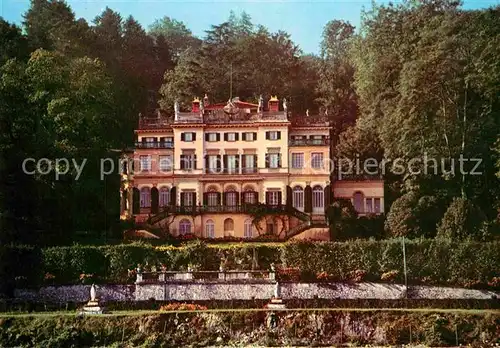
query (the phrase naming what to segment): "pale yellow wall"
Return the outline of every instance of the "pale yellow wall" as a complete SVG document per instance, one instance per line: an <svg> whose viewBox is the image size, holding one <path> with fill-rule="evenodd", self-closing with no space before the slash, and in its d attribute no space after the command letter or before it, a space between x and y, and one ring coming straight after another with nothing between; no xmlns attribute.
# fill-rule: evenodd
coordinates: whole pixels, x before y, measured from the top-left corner
<svg viewBox="0 0 500 348"><path fill-rule="evenodd" d="M297 175L329 175L331 167L329 157L330 159L330 151L329 146L293 146L288 148L289 156L289 161L288 165L290 174ZM312 153L323 153L324 163L324 168L320 169L312 168L311 163ZM296 169L292 168L292 153L304 153L304 168L300 169Z"/></svg>
<svg viewBox="0 0 500 348"><path fill-rule="evenodd" d="M197 157L196 169L189 173L194 174L202 174L203 163L204 145L204 134L202 126L194 126L192 127L178 127L174 128L174 149L175 157L174 162L175 166L174 173L184 174L186 172L180 170L180 158L183 149L194 150ZM187 132L191 132L196 133L196 140L191 142L181 141L181 134Z"/></svg>
<svg viewBox="0 0 500 348"><path fill-rule="evenodd" d="M381 212L385 212L384 203L384 182L380 180L364 181L343 181L336 181L333 186L334 186L334 197L339 198L347 198L353 200L353 197L356 192L360 192L367 198L381 198Z"/></svg>
<svg viewBox="0 0 500 348"><path fill-rule="evenodd" d="M167 173L173 174L173 171L163 171L160 174L159 161L159 157L165 155L169 155L174 156L174 150L170 149L160 149L148 148L146 149L136 149L133 158L134 161L135 175L150 175L153 173L160 175L165 174L169 174ZM140 156L147 156L148 154L151 158L151 172L140 172ZM172 159L175 163L175 159L173 156Z"/></svg>

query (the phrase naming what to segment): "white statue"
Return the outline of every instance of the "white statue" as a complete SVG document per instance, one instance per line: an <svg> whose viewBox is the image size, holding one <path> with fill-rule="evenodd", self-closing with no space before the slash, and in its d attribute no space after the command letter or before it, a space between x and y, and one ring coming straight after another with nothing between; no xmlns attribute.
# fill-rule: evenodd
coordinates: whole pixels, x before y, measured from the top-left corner
<svg viewBox="0 0 500 348"><path fill-rule="evenodd" d="M259 100L258 109L259 111L263 111L263 107L264 101L262 95L260 95Z"/></svg>
<svg viewBox="0 0 500 348"><path fill-rule="evenodd" d="M96 301L96 289L94 284L93 283L90 289L90 301Z"/></svg>
<svg viewBox="0 0 500 348"><path fill-rule="evenodd" d="M306 112L306 117L309 117L309 109L307 109Z"/></svg>
<svg viewBox="0 0 500 348"><path fill-rule="evenodd" d="M283 100L283 105L282 103L284 111L286 112L287 110L287 102L285 97Z"/></svg>
<svg viewBox="0 0 500 348"><path fill-rule="evenodd" d="M275 283L274 294L274 298L279 299L281 295L281 290L279 282L277 282Z"/></svg>

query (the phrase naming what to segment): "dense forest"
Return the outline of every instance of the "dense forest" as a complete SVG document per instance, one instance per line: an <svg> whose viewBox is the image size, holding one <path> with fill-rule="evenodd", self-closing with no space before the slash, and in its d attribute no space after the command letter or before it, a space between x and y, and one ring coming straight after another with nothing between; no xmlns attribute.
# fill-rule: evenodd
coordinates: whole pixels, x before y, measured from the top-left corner
<svg viewBox="0 0 500 348"><path fill-rule="evenodd" d="M406 1L402 3L377 6L363 13L360 28L334 18L324 26L320 55L305 55L286 32L271 32L263 26L255 24L247 14L230 13L226 22L212 26L203 37L195 37L184 23L165 16L145 30L133 17L124 18L108 7L90 23L77 18L65 1L56 0L32 0L21 27L0 19L0 150L0 244L15 242L43 245L72 243L80 234L114 239L120 236L118 174L101 180L99 173L99 158L117 158L121 150L132 146L139 113L151 117L159 107L169 113L176 98L185 108L193 96L208 94L212 100L227 101L231 73L234 96L255 102L260 94L286 97L292 114L304 115L305 110L328 115L334 128L335 157L420 159L425 155L444 161L447 169L459 158L479 158L481 175L474 176L440 170L437 174L418 169L425 163L417 163L412 174L399 174L389 169L385 175L387 194L385 236L432 237L488 239L498 236L500 200L500 7L472 11L462 9L458 2L449 0ZM53 167L57 158L88 160L81 176L72 166L67 174L25 175L22 164L25 158L49 158ZM356 218L351 209L341 209L337 219L347 226ZM469 172L475 165L471 160L463 165ZM344 240L352 233L345 229ZM66 172L59 162L58 172Z"/></svg>

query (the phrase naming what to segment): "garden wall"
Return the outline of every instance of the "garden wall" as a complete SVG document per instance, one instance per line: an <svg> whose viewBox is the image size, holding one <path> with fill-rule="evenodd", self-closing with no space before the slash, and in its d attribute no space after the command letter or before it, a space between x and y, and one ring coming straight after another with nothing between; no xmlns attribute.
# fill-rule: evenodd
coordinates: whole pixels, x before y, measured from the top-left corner
<svg viewBox="0 0 500 348"><path fill-rule="evenodd" d="M243 300L262 299L269 299L274 295L275 285L271 283L233 283L229 284L217 283L161 283L156 284L118 285L101 285L97 286L98 297L103 301L146 301L152 298L159 301ZM399 299L405 298L405 286L394 284L360 283L356 284L326 283L282 283L281 288L281 298L286 299ZM89 300L90 285L74 285L70 286L53 286L43 287L39 290L16 289L14 294L16 299L40 302L51 302L55 303L74 302L82 303ZM500 297L500 294L491 291L441 287L413 286L409 288L408 295L416 299L490 299L494 296Z"/></svg>

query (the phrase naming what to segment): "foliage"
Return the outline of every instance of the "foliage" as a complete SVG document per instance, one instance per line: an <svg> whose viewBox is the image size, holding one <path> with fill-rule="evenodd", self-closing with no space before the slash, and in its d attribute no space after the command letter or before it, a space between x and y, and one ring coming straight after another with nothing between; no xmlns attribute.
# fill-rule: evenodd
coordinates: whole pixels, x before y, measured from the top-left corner
<svg viewBox="0 0 500 348"><path fill-rule="evenodd" d="M338 281L355 281L363 270L362 279L378 281L385 272L398 272L396 281L400 282L404 273L402 258L402 245L400 240L384 240L380 241L355 240L345 243L291 242L271 245L242 243L229 246L220 245L207 245L199 241L189 243L180 247L168 246L155 246L138 243L123 245L56 247L42 249L40 268L28 267L21 268L19 272L4 273L4 279L12 282L15 276L25 276L29 279L41 279L47 272L54 276L53 282L60 284L71 283L80 283L80 274L93 274L94 281L100 281L124 283L128 281L129 271L135 269L138 264L146 264L159 270L163 264L166 270L185 270L190 264L195 265L201 270L217 271L223 259L226 263L226 269L231 270L269 269L271 263L278 265L277 269L278 277L284 277L290 280L314 281L317 277L318 272L326 272L329 278ZM406 240L407 275L409 284L435 284L463 285L471 281L477 281L484 287L496 277L500 276L498 272L500 268L499 242L450 241L449 240ZM33 249L21 249L25 259L36 259L37 251Z"/></svg>
<svg viewBox="0 0 500 348"><path fill-rule="evenodd" d="M183 303L172 303L165 305L161 306L159 310L162 311L189 311L202 310L206 310L207 308L206 306L198 305L199 304Z"/></svg>
<svg viewBox="0 0 500 348"><path fill-rule="evenodd" d="M216 345L239 346L244 345L269 346L269 337L273 337L276 346L308 346L313 342L319 345L363 344L388 345L398 345L416 344L428 346L456 345L456 336L460 340L460 344L487 347L498 345L498 314L485 312L479 313L458 312L400 311L381 310L371 311L339 310L312 310L305 311L285 311L276 313L277 328L271 331L267 326L267 317L265 312L248 310L210 313L197 312L191 313L165 313L141 315L120 313L121 315L95 316L82 319L74 316L55 315L30 317L20 316L5 317L0 320L0 340L7 346L31 346L35 345L50 346L169 346ZM352 327L363 328L359 330L352 330ZM381 333L374 335L374 331Z"/></svg>
<svg viewBox="0 0 500 348"><path fill-rule="evenodd" d="M398 182L401 187L412 187L416 189L419 197L427 195L445 196L446 200L459 196L466 197L484 212L489 221L496 216L500 196L498 186L488 184L496 181L494 145L498 137L498 114L500 99L498 93L492 93L500 72L498 61L500 54L498 42L500 26L498 22L500 7L474 11L468 11L461 8L457 1L442 1L408 2L376 6L364 13L359 36L352 40L350 54L355 70L355 84L360 110L359 123L380 141L380 145L385 157L393 161L387 168L397 177L390 177L391 182ZM412 164L413 173L396 174L397 169L394 163L396 157L408 162L413 159L420 159ZM473 161L458 163L460 158L481 158L481 175L466 174L475 165ZM409 232L401 225L397 235ZM412 233L428 234L412 228ZM358 151L363 153L365 146L363 142Z"/></svg>
<svg viewBox="0 0 500 348"><path fill-rule="evenodd" d="M484 231L484 224L486 219L482 211L469 200L461 198L454 198L444 215L438 227L437 232L438 237L454 240L462 240L470 238L475 239L483 239L488 237L488 231Z"/></svg>

